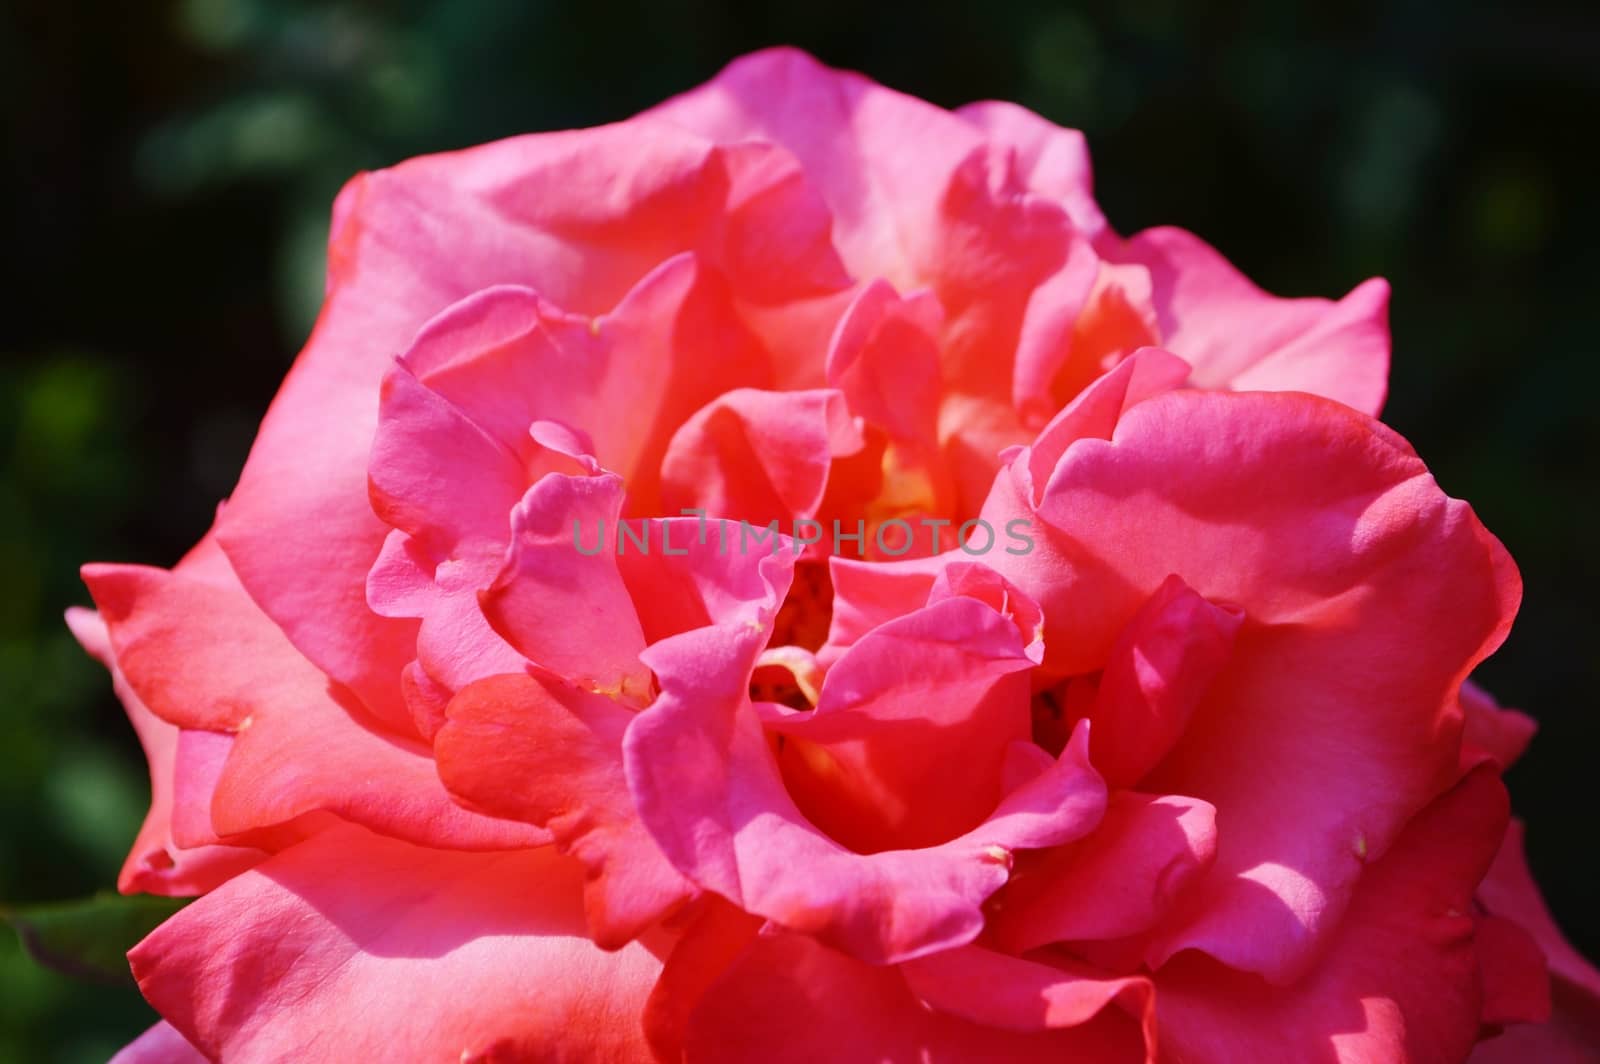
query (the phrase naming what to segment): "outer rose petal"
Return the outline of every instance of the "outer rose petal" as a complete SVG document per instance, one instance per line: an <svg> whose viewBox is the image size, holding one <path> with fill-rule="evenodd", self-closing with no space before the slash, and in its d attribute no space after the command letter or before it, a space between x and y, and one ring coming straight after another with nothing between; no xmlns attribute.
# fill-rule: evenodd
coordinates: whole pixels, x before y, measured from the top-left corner
<svg viewBox="0 0 1600 1064"><path fill-rule="evenodd" d="M207 1058L169 1024L162 1021L153 1025L136 1039L113 1056L107 1064L206 1064Z"/></svg>
<svg viewBox="0 0 1600 1064"><path fill-rule="evenodd" d="M1069 446L1050 476L1036 512L1027 502L1026 452L1015 457L985 511L996 528L1017 515L1035 518L1038 548L1026 557L991 555L991 564L1040 601L1058 673L1090 672L1105 665L1112 637L1168 575L1175 573L1209 601L1239 609L1247 616L1230 657L1179 743L1143 789L1198 797L1215 805L1222 830L1216 864L1184 902L1190 917L1164 939L1154 961L1190 946L1277 981L1300 975L1337 919L1366 859L1383 853L1403 823L1456 775L1457 692L1468 671L1504 639L1521 592L1510 558L1464 504L1442 495L1408 446L1379 424L1329 400L1285 393L1230 394L1181 391L1160 394L1125 411L1110 440L1082 439Z"/></svg>
<svg viewBox="0 0 1600 1064"><path fill-rule="evenodd" d="M1526 864L1523 823L1512 820L1490 870L1477 889L1478 901L1490 914L1516 924L1532 936L1545 956L1551 975L1553 1015L1547 1024L1516 1024L1478 1049L1472 1063L1540 1060L1560 1064L1592 1064L1600 1059L1600 973L1568 943L1551 915Z"/></svg>
<svg viewBox="0 0 1600 1064"><path fill-rule="evenodd" d="M929 1009L916 998L895 968L866 965L834 952L806 938L786 933L760 936L708 991L690 1017L687 1034L687 1060L712 1062L736 1061L805 1062L840 1059L911 1064L1032 1061L1139 1061L1145 1056L1138 1024L1113 1009L1102 1010L1093 1020L1075 1026L1024 1034L988 1026Z"/></svg>
<svg viewBox="0 0 1600 1064"><path fill-rule="evenodd" d="M980 128L987 138L1016 150L1024 178L1031 190L1062 203L1076 226L1091 238L1098 238L1107 228L1106 221L1092 194L1092 171L1085 137L1080 131L1059 127L1038 115L1013 103L998 101L984 101L960 107L955 113Z"/></svg>
<svg viewBox="0 0 1600 1064"><path fill-rule="evenodd" d="M242 1061L387 1059L400 1046L413 1058L458 1061L573 1058L630 1061L646 1056L638 1015L661 965L638 943L608 955L594 946L584 934L577 868L548 850L484 854L428 850L347 827L323 833L276 856L176 915L129 952L143 994L185 1037L213 1057Z"/></svg>
<svg viewBox="0 0 1600 1064"><path fill-rule="evenodd" d="M1176 1060L1245 1062L1291 1060L1331 1064L1389 1061L1431 1064L1464 1060L1477 1035L1480 1001L1470 908L1472 888L1486 869L1508 812L1505 791L1494 772L1480 769L1414 819L1385 856L1370 867L1327 951L1299 983L1279 989L1250 974L1232 971L1195 952L1176 957L1154 975L1162 1049Z"/></svg>
<svg viewBox="0 0 1600 1064"><path fill-rule="evenodd" d="M858 278L882 277L907 292L922 284L914 251L906 245L934 214L954 168L983 142L979 132L957 117L930 104L880 86L859 75L832 70L794 48L772 48L735 60L711 81L647 112L725 144L754 139L776 142L794 155L826 202L834 220L834 240L848 269ZM896 144L897 151L879 150L882 144Z"/></svg>
<svg viewBox="0 0 1600 1064"><path fill-rule="evenodd" d="M1582 989L1557 978L1552 987L1553 1014L1549 1022L1511 1025L1474 1048L1468 1064L1600 1064L1600 1001Z"/></svg>
<svg viewBox="0 0 1600 1064"><path fill-rule="evenodd" d="M1326 396L1374 416L1381 409L1386 391L1390 346L1387 316L1389 285L1379 278L1366 281L1337 303L1322 298L1280 299L1261 291L1207 244L1184 230L1162 226L1136 234L1121 247L1106 247L1109 259L1139 263L1150 269L1162 343L1192 364L1197 387L1239 390L1295 390Z"/></svg>
<svg viewBox="0 0 1600 1064"><path fill-rule="evenodd" d="M1521 757L1537 730L1537 723L1530 717L1516 709L1502 708L1486 690L1469 680L1461 686L1460 702L1464 718L1462 755L1464 767L1469 768L1485 757L1495 759L1503 769L1508 768Z"/></svg>
<svg viewBox="0 0 1600 1064"><path fill-rule="evenodd" d="M142 826L118 877L118 890L124 893L148 893L171 896L201 895L257 862L266 855L253 848L217 845L206 816L205 840L179 839L178 821L194 806L205 815L211 798L209 786L197 793L186 794L186 761L180 754L180 728L152 714L128 684L116 662L104 622L92 611L75 608L67 610L66 621L83 648L110 670L115 689L137 733L150 767L151 803Z"/></svg>
<svg viewBox="0 0 1600 1064"><path fill-rule="evenodd" d="M212 798L212 821L219 835L235 835L274 827L322 810L386 833L431 845L486 849L543 844L549 836L529 826L470 814L448 798L429 757L415 747L357 721L340 700L342 693L295 649L240 589L142 566L88 566L84 574L110 628L111 640L131 686L157 714L180 726L237 733Z"/></svg>
<svg viewBox="0 0 1600 1064"><path fill-rule="evenodd" d="M434 746L440 775L451 792L471 806L492 815L525 820L551 830L563 851L577 857L588 869L585 897L589 926L596 943L607 950L620 947L688 897L694 890L664 859L639 821L623 774L621 740L633 713L607 698L533 675L504 675L477 681L456 695Z"/></svg>

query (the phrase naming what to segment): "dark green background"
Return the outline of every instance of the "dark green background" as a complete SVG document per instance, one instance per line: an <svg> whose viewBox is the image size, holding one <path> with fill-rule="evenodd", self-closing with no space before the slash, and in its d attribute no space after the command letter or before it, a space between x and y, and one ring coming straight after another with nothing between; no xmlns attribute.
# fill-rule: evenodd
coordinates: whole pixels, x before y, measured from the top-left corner
<svg viewBox="0 0 1600 1064"><path fill-rule="evenodd" d="M1517 631L1480 675L1502 698L1539 716L1544 733L1511 778L1516 809L1529 820L1533 862L1563 923L1590 955L1600 954L1600 916L1585 868L1592 859L1597 672L1596 330L1600 87L1600 22L1581 5L1387 3L1194 5L1171 0L1123 0L1107 7L1000 4L895 8L838 2L653 4L436 2L300 4L229 0L164 3L8 0L0 8L0 110L5 126L0 194L0 694L0 900L74 897L110 883L146 800L142 761L102 673L76 650L58 619L65 605L86 601L74 571L89 558L169 564L205 529L315 311L328 204L352 171L509 134L617 119L706 78L733 54L785 40L946 106L986 97L1012 98L1090 134L1103 206L1121 231L1169 221L1199 231L1266 287L1287 294L1339 294L1372 273L1394 282L1395 374L1386 419L1412 440L1450 493L1469 499L1522 565L1528 593ZM132 988L85 986L33 968L0 932L0 1060L100 1060L150 1019Z"/></svg>

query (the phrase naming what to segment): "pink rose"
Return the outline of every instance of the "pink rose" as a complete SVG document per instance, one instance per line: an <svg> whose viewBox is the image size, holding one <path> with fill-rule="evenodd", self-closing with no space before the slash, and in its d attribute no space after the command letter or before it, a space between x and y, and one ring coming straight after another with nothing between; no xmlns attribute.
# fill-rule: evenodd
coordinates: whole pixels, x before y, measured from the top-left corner
<svg viewBox="0 0 1600 1064"><path fill-rule="evenodd" d="M1387 377L1386 285L1370 280L1339 301L1272 298L1181 229L1117 236L1094 205L1083 138L1006 103L943 111L781 49L741 59L708 85L616 126L517 138L356 177L335 202L325 308L214 528L174 570L94 564L83 571L99 611L69 617L83 645L107 664L150 757L154 798L120 888L199 897L129 954L143 993L165 1018L123 1060L713 1060L1456 1061L1521 1049L1574 1060L1600 1016L1600 976L1562 942L1521 863L1500 777L1532 726L1464 682L1508 632L1521 588L1513 562L1465 504L1443 495L1407 443L1375 421Z"/></svg>

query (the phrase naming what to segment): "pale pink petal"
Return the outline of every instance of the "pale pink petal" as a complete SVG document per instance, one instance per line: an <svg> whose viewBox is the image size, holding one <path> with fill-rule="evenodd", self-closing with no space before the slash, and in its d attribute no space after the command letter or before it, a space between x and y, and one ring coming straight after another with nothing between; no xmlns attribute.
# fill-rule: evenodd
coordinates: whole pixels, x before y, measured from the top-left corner
<svg viewBox="0 0 1600 1064"><path fill-rule="evenodd" d="M1281 299L1261 291L1212 248L1185 230L1163 227L1143 231L1107 254L1111 259L1144 265L1151 273L1162 344L1193 365L1195 385L1208 389L1304 391L1332 398L1371 415L1380 411L1386 393L1390 343L1387 315L1390 286L1381 279L1368 280L1337 302L1319 298Z"/></svg>
<svg viewBox="0 0 1600 1064"><path fill-rule="evenodd" d="M153 1025L136 1039L113 1056L107 1064L205 1064L208 1058L187 1041L168 1023L162 1021Z"/></svg>

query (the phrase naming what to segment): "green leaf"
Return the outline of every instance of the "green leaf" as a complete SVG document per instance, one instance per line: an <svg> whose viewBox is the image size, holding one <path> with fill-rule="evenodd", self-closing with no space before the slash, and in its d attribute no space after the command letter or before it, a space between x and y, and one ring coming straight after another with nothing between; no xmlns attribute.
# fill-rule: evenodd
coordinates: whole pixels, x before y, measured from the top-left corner
<svg viewBox="0 0 1600 1064"><path fill-rule="evenodd" d="M125 896L105 891L87 899L10 908L0 906L0 916L14 928L25 950L37 963L72 976L110 982L132 981L125 953L157 926L188 903L187 899L140 895Z"/></svg>

